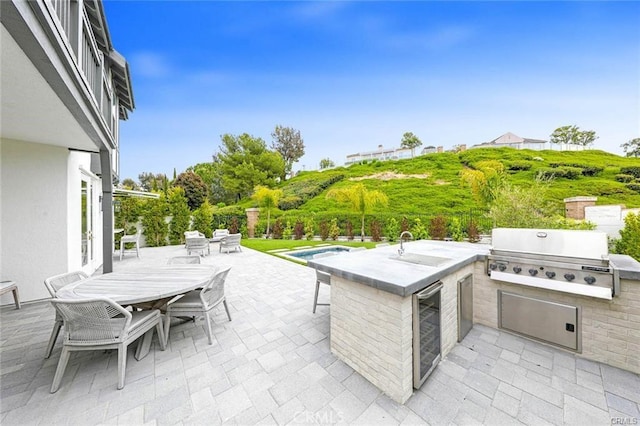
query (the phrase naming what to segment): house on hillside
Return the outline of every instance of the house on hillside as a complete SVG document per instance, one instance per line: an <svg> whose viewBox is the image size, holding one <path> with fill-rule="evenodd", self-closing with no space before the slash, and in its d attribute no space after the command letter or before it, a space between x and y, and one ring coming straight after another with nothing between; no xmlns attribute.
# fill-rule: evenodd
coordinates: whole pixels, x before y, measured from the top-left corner
<svg viewBox="0 0 640 426"><path fill-rule="evenodd" d="M525 138L516 135L510 132L508 132L491 141L474 145L470 148L492 148L509 147L517 149L546 150L550 150L555 149L563 151L576 151L585 150L584 146L572 144L555 144L545 140Z"/></svg>
<svg viewBox="0 0 640 426"><path fill-rule="evenodd" d="M352 154L346 156L345 166L365 161L379 160L378 161L394 160L412 158L412 150L409 148L385 148L381 145L379 145L377 150L361 152ZM441 147L437 148L433 146L428 146L423 148L419 151L415 149L414 156L424 155L430 153L435 153Z"/></svg>
<svg viewBox="0 0 640 426"><path fill-rule="evenodd" d="M113 239L113 183L119 174L119 120L126 120L134 105L128 65L112 44L101 0L2 0L0 4L1 83L0 140L0 280L14 280L19 286L21 299L28 301L50 297L43 283L45 277L74 270L92 273L101 266L106 273L112 271ZM2 304L11 302L3 296Z"/></svg>

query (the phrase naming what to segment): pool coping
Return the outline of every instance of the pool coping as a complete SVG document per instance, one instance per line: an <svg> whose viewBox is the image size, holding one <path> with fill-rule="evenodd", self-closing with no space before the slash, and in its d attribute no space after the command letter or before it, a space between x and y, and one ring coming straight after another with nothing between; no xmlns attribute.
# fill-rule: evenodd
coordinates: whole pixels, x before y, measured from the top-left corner
<svg viewBox="0 0 640 426"><path fill-rule="evenodd" d="M351 251L354 247L345 246L341 245L327 244L323 244L310 247L305 245L304 248L299 248L283 252L269 253L280 257L300 263L302 262L307 265L307 260L305 259L289 255L289 253L301 253L319 250L319 249L336 248L341 248Z"/></svg>

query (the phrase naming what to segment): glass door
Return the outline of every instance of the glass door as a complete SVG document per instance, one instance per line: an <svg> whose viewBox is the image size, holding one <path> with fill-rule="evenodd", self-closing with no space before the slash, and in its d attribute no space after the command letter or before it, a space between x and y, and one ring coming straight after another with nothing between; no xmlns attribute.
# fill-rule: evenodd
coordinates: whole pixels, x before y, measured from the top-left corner
<svg viewBox="0 0 640 426"><path fill-rule="evenodd" d="M93 198L93 187L91 179L85 176L82 176L81 181L81 265L83 269L91 269L93 262L94 247L93 228L93 211L94 207Z"/></svg>

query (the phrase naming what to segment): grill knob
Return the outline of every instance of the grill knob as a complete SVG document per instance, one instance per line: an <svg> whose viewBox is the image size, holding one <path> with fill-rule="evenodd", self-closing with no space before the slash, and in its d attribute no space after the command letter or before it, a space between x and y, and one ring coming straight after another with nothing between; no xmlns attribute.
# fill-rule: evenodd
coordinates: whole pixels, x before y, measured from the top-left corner
<svg viewBox="0 0 640 426"><path fill-rule="evenodd" d="M489 265L490 270L496 270L497 268L497 264L493 263Z"/></svg>
<svg viewBox="0 0 640 426"><path fill-rule="evenodd" d="M565 275L564 273L564 278L568 281L573 281L575 279L575 275L570 273L566 273Z"/></svg>
<svg viewBox="0 0 640 426"><path fill-rule="evenodd" d="M536 269L529 269L528 271L531 276L536 276L538 272L538 270Z"/></svg>
<svg viewBox="0 0 640 426"><path fill-rule="evenodd" d="M503 264L499 264L498 267L499 270L501 271L505 271L507 267L505 267L507 266Z"/></svg>
<svg viewBox="0 0 640 426"><path fill-rule="evenodd" d="M545 271L545 275L550 279L553 279L556 275L556 273L551 271L547 271L546 273Z"/></svg>
<svg viewBox="0 0 640 426"><path fill-rule="evenodd" d="M596 278L592 276L588 276L584 277L585 282L590 285L594 284L596 282Z"/></svg>
<svg viewBox="0 0 640 426"><path fill-rule="evenodd" d="M514 268L513 266L513 271L517 274L519 274L522 270L522 268L517 266L515 266Z"/></svg>

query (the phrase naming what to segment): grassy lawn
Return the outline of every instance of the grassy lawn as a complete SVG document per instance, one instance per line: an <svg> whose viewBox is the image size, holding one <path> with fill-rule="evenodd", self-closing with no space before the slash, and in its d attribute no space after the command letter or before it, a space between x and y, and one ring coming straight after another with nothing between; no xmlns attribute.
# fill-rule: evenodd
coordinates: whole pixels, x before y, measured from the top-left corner
<svg viewBox="0 0 640 426"><path fill-rule="evenodd" d="M261 238L254 238L252 239L242 239L242 245L255 250L267 253L273 250L284 249L288 249L292 250L297 248L306 246L329 245L341 245L351 247L359 247L374 248L378 244L374 242L346 241L331 241L333 240L321 241L295 240L263 239Z"/></svg>

